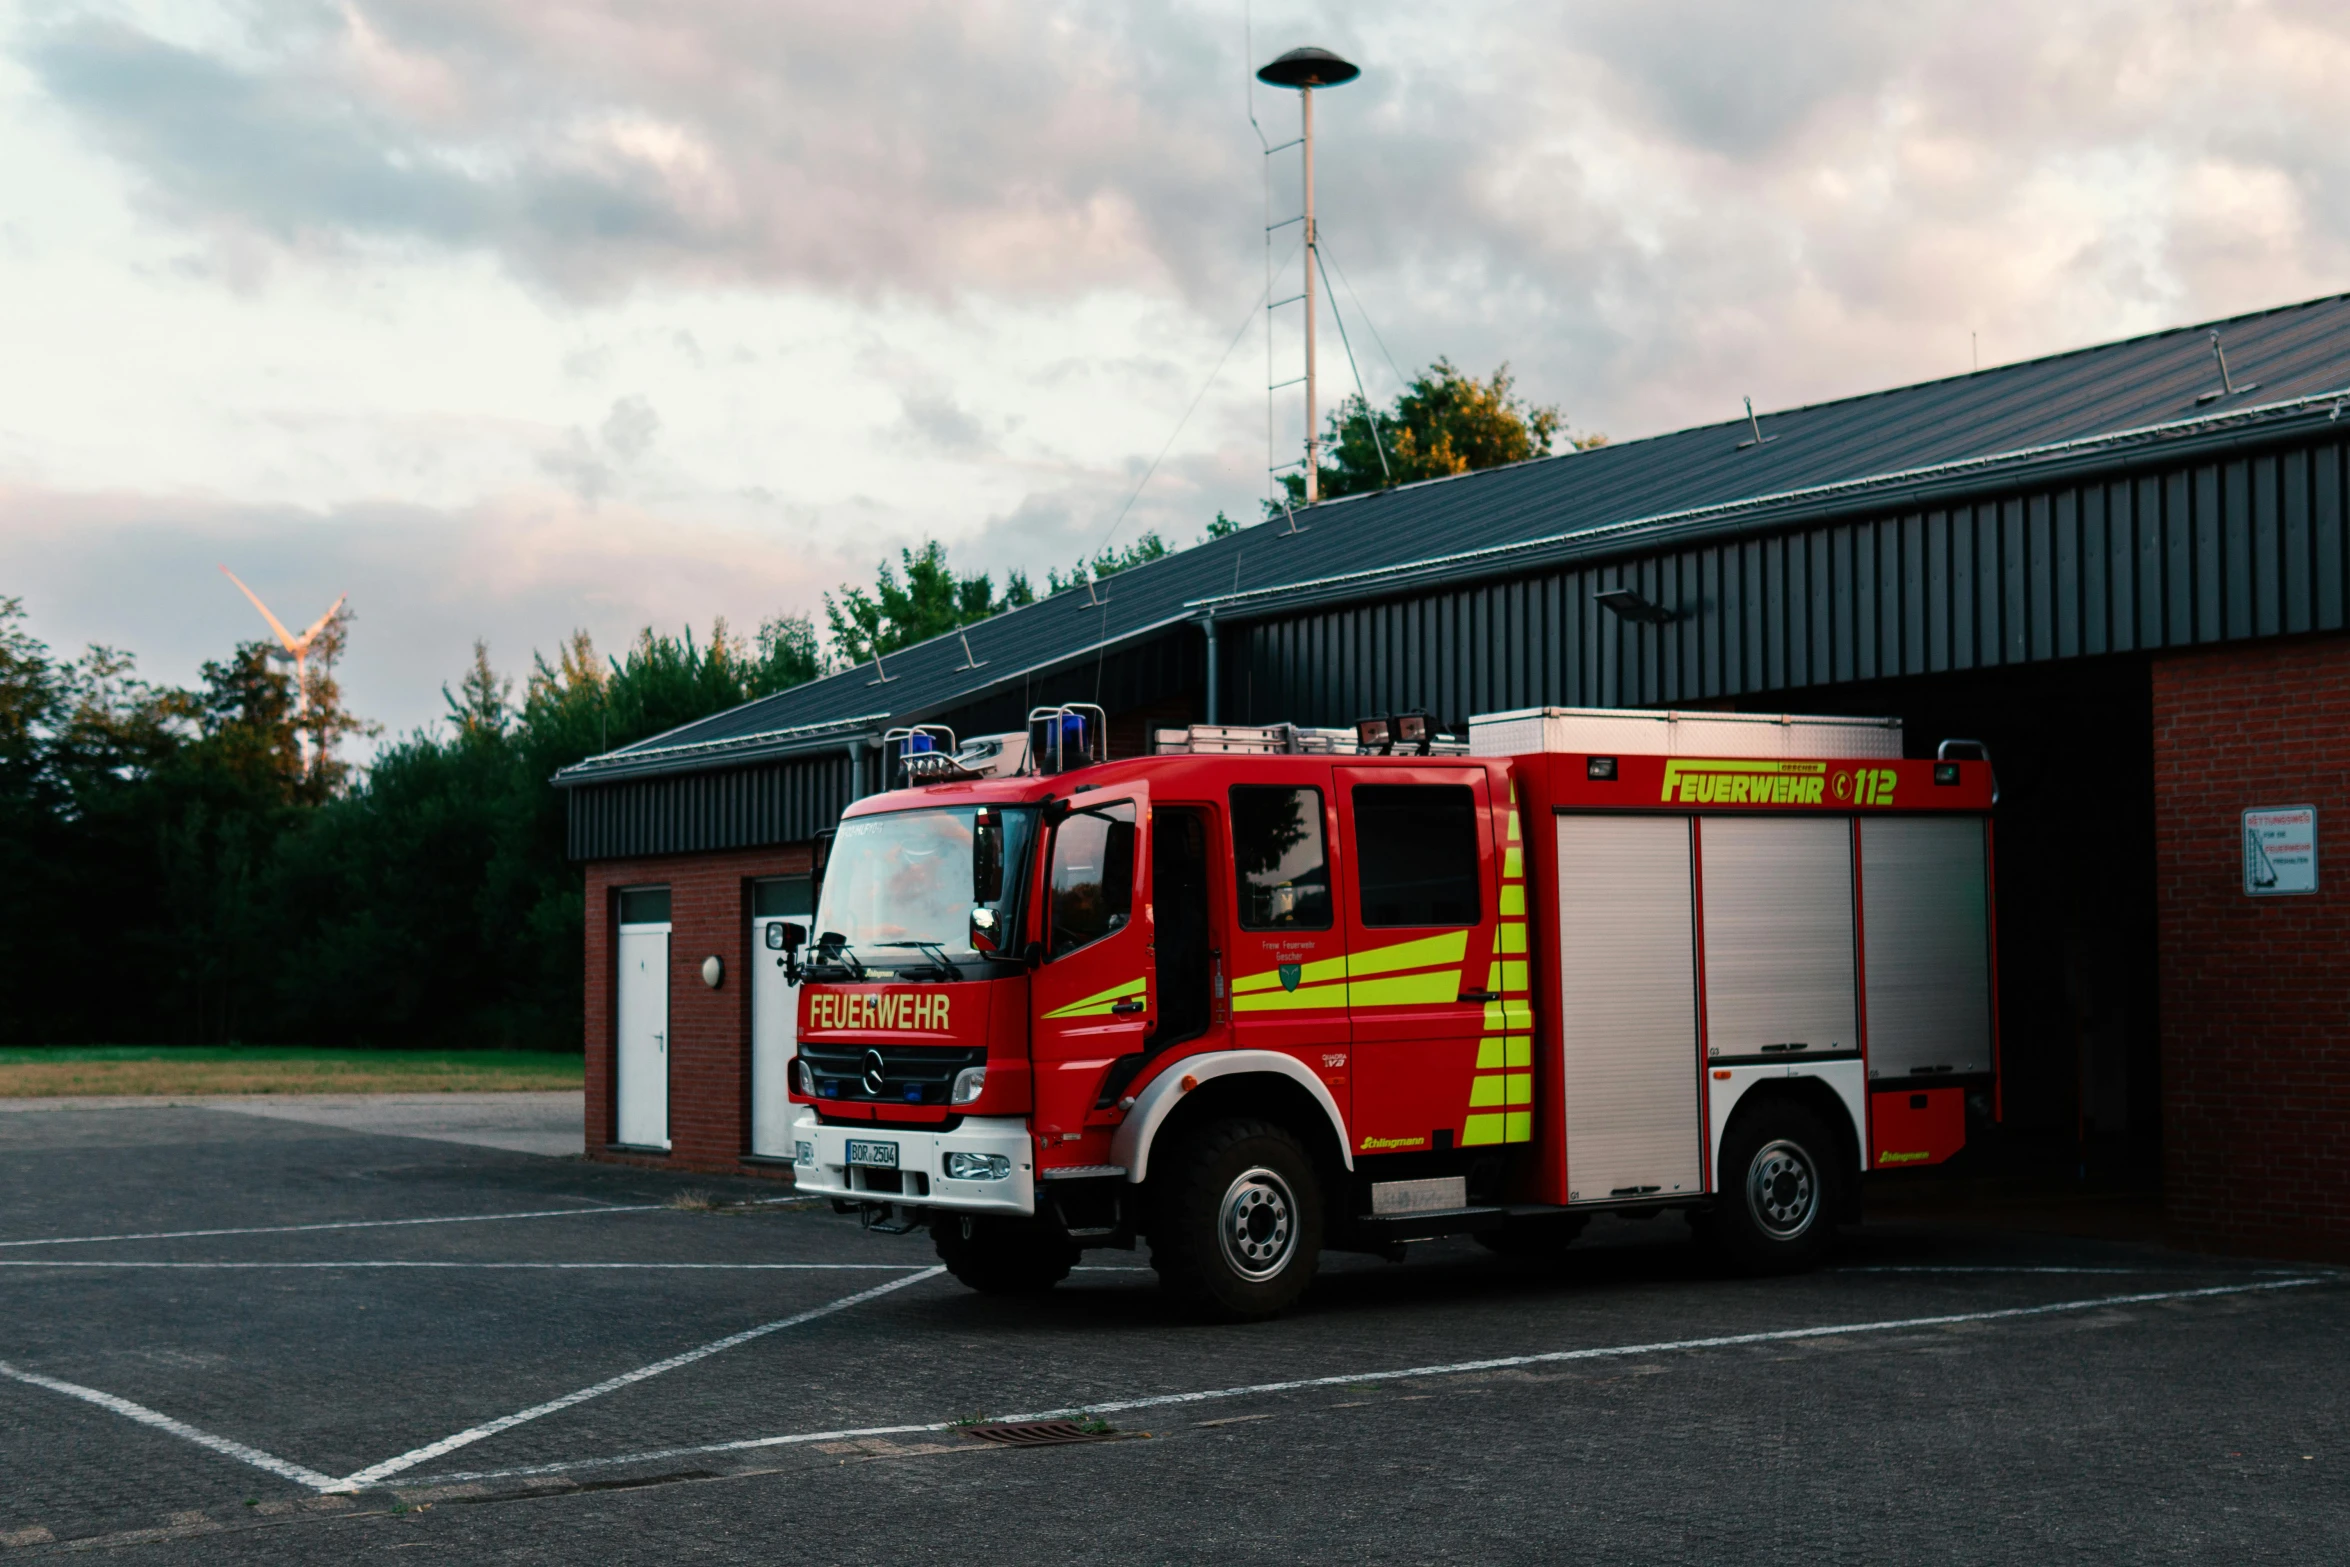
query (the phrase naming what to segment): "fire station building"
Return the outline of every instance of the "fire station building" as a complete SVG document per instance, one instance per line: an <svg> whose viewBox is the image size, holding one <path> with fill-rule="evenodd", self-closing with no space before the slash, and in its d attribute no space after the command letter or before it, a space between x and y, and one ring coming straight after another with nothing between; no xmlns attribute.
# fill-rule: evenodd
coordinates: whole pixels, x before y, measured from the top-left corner
<svg viewBox="0 0 2350 1567"><path fill-rule="evenodd" d="M1099 703L1114 757L1145 753L1157 728L1197 723L1345 726L1370 713L1424 711L1458 734L1471 716L1548 705L1895 716L1915 757L1949 737L1982 742L1997 770L1995 910L2003 1121L1969 1136L1983 1165L2160 1182L2166 1227L2179 1244L2282 1256L2350 1258L2350 853L2332 847L2350 808L2350 296L2339 296L1902 388L1328 502L565 769L570 851L586 868L586 1152L695 1170L789 1173L785 1085L795 998L766 954L767 926L811 914L816 841L850 801L886 786L882 735L912 724L945 724L963 739L1017 730L1040 703Z"/></svg>

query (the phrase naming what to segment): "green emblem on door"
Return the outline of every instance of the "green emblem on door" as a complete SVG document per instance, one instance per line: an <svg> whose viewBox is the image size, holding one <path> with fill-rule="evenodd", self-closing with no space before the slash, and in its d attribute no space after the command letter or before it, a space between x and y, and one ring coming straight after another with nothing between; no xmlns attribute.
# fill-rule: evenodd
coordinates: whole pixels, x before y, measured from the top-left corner
<svg viewBox="0 0 2350 1567"><path fill-rule="evenodd" d="M1279 979L1283 989L1292 992L1296 990L1302 978L1302 962L1285 962L1278 966Z"/></svg>

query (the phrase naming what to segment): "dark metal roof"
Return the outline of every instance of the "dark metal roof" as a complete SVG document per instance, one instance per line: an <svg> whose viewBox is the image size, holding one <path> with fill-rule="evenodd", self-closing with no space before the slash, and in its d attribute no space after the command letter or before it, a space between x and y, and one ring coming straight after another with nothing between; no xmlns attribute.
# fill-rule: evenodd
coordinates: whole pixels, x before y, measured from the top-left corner
<svg viewBox="0 0 2350 1567"><path fill-rule="evenodd" d="M743 706L563 770L565 785L635 774L690 770L825 747L1007 690L1187 620L1241 617L1312 602L1391 595L1430 584L1509 574L1558 558L1623 553L1670 539L1732 533L1900 494L1950 493L2068 464L2111 468L2151 451L2339 418L2350 395L2350 295L2342 295L1903 388L1760 415L1761 445L1744 419L1324 503L1287 521L1259 525L917 646ZM2220 331L2236 393L2223 397L2209 335Z"/></svg>

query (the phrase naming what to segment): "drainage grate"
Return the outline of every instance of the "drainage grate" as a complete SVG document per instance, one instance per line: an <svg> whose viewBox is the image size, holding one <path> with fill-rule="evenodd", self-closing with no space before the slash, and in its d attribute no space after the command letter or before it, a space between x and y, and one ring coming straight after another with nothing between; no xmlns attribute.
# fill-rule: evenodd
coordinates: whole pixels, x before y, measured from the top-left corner
<svg viewBox="0 0 2350 1567"><path fill-rule="evenodd" d="M1026 1447L1092 1442L1113 1439L1118 1433L1109 1429L1088 1430L1070 1419L1009 1424L986 1424L961 1427L962 1434L975 1440L1003 1446Z"/></svg>

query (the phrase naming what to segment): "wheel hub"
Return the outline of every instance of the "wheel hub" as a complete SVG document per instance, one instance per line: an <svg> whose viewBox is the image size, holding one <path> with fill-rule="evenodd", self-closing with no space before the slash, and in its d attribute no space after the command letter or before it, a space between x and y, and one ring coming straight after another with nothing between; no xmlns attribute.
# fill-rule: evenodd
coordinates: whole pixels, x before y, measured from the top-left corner
<svg viewBox="0 0 2350 1567"><path fill-rule="evenodd" d="M1228 1188L1219 1209L1218 1237L1224 1260L1236 1274L1254 1283L1278 1276L1291 1262L1297 1246L1296 1204L1289 1187L1278 1173L1260 1166L1240 1173Z"/></svg>
<svg viewBox="0 0 2350 1567"><path fill-rule="evenodd" d="M1799 1145L1783 1139L1770 1142L1757 1151L1749 1167L1746 1185L1749 1209L1759 1227L1774 1240L1791 1240L1803 1234L1818 1217L1820 1187L1809 1154Z"/></svg>

